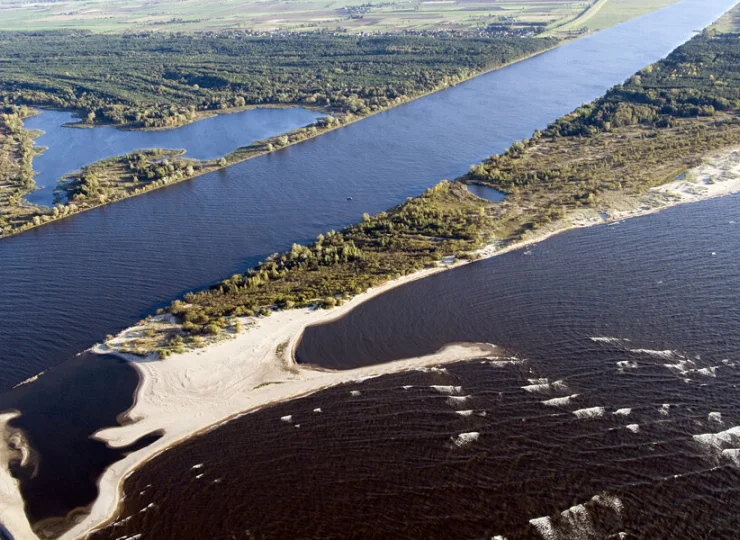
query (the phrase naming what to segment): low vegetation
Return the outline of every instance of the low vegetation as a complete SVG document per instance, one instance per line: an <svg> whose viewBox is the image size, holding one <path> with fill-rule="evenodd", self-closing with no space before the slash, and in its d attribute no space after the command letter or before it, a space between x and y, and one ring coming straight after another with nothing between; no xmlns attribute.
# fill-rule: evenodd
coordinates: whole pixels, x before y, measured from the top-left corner
<svg viewBox="0 0 740 540"><path fill-rule="evenodd" d="M365 217L361 223L320 237L308 246L294 245L289 252L271 257L246 273L235 275L207 290L189 294L162 311L171 317L156 341L139 347L140 352L156 350L164 357L173 350L172 340L179 347L198 346L229 330L238 316L268 316L273 310L312 305L328 309L375 285L433 264L446 255L464 256L493 239L504 242L517 240L532 230L585 209L595 211L609 207L610 198L629 197L676 178L710 152L740 144L740 35L716 35L707 31L673 52L668 58L645 69L601 98L552 123L547 129L476 166L459 181L444 183L386 213ZM463 182L488 184L509 194L505 201L493 204L474 197L464 189Z"/></svg>
<svg viewBox="0 0 740 540"><path fill-rule="evenodd" d="M34 144L34 133L23 129L23 119L32 114L28 108L23 107L5 107L0 114L0 209L13 209L12 213L7 211L0 212L0 236L2 231L12 226L12 220L18 218L22 220L32 219L34 206L23 203L23 196L35 188L32 160L37 151Z"/></svg>
<svg viewBox="0 0 740 540"><path fill-rule="evenodd" d="M520 0L468 0L461 2L402 0L387 0L376 2L364 0L303 0L299 2L265 2L261 0L212 0L206 3L196 0L159 0L155 3L132 0L91 0L83 2L76 0L4 0L0 5L0 29L57 30L75 28L103 32L146 31L157 32L187 32L247 29L256 32L313 32L322 31L364 33L439 32L466 34L484 31L492 25L502 26L514 30L550 27L561 27L567 23L577 26L594 5L605 4L610 13L603 20L619 22L658 7L673 0Z"/></svg>
<svg viewBox="0 0 740 540"><path fill-rule="evenodd" d="M158 330L159 341L152 342L152 336L128 342L127 350L142 352L155 348L163 356L174 351L172 346L191 345L198 346L219 335L231 333L234 316L269 316L274 308L287 309L317 304L323 308L331 308L342 304L346 299L393 278L413 273L426 267L436 266L438 260L446 256L470 257L472 252L484 244L491 224L488 202L471 195L461 183L443 182L418 197L410 199L396 208L373 216L365 215L362 222L339 231L332 231L306 246L295 244L290 251L272 256L244 274L237 274L207 290L188 294L182 300L175 301L166 311L182 323L178 328L168 322L150 325Z"/></svg>

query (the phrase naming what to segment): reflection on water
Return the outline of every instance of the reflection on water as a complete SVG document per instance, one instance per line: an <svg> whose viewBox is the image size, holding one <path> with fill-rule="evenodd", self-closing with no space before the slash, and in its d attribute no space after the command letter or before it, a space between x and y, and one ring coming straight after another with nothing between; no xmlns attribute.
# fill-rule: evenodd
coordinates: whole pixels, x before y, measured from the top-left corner
<svg viewBox="0 0 740 540"><path fill-rule="evenodd" d="M112 127L100 127L93 129L64 127L64 124L77 122L73 112L45 110L39 115L27 119L24 123L26 128L46 132L36 140L36 145L48 148L33 163L36 173L35 182L40 189L28 195L27 199L34 204L49 205L53 203L53 190L61 177L86 165L105 158L127 154L135 150L157 148L186 150L186 157L202 160L216 159L252 142L278 135L309 124L316 120L320 114L299 108L287 109L266 108L215 116L174 129L151 131L122 130Z"/></svg>
<svg viewBox="0 0 740 540"><path fill-rule="evenodd" d="M314 364L342 368L426 353L452 341L489 341L506 346L507 356L367 380L244 416L159 456L126 481L124 507L113 523L92 537L107 540L137 534L169 538L226 538L236 534L259 539L427 538L588 539L737 539L740 514L740 246L736 239L740 213L740 196L681 207L622 223L566 233L533 247L415 282L367 302L337 321L309 329L299 352Z"/></svg>

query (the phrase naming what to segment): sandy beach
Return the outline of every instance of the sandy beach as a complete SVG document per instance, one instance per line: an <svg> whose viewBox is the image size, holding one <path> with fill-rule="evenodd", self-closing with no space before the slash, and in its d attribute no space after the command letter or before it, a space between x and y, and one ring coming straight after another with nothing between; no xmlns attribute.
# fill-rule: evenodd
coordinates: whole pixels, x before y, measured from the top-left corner
<svg viewBox="0 0 740 540"><path fill-rule="evenodd" d="M342 306L331 310L295 309L276 312L270 317L244 320L244 330L234 337L195 351L174 355L163 360L125 356L139 372L141 378L134 407L126 414L132 423L98 432L96 437L113 447L125 446L154 431L161 431L165 434L153 444L129 455L109 468L99 481L100 494L87 517L64 535L64 539L78 538L115 518L124 479L144 462L187 438L214 428L234 418L280 402L307 395L333 386L377 376L502 354L493 344L477 343L450 344L435 354L341 372L323 370L296 364L293 353L305 327L341 317L367 300L409 282L469 263L465 261L446 261L438 266L384 284L356 297ZM480 257L487 258L524 247L566 230L612 222L655 212L677 205L740 192L740 147L711 156L681 179L650 190L642 196L615 198L598 209L575 213L538 231L525 240L500 248L491 245L479 251ZM35 538L24 514L17 483L7 471L8 446L6 437L0 447L0 511L4 524L16 539ZM115 345L125 343L127 334L141 331L139 326L125 331L108 344L94 347L94 352L115 353ZM4 432L9 416L0 417L0 429Z"/></svg>
<svg viewBox="0 0 740 540"><path fill-rule="evenodd" d="M9 460L17 458L19 453L17 446L23 446L18 434L8 430L8 423L20 414L16 412L0 414L0 455L0 504L0 515L2 519L0 526L0 533L12 534L15 539L37 538L29 524L23 509L24 505L19 489L19 482L12 477L7 467Z"/></svg>

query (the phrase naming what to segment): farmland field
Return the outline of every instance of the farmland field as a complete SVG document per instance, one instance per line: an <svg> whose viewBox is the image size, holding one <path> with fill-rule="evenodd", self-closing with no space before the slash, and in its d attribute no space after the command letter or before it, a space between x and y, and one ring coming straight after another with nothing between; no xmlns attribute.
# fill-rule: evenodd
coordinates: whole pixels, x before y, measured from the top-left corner
<svg viewBox="0 0 740 540"><path fill-rule="evenodd" d="M670 4L676 0L395 0L388 1L348 0L216 0L205 3L198 0L68 0L29 2L25 0L0 0L0 29L46 30L51 29L86 29L102 32L115 32L132 30L167 31L189 31L243 29L255 31L293 31L338 30L354 32L434 31L438 30L471 31L496 25L542 28L558 32L603 28Z"/></svg>

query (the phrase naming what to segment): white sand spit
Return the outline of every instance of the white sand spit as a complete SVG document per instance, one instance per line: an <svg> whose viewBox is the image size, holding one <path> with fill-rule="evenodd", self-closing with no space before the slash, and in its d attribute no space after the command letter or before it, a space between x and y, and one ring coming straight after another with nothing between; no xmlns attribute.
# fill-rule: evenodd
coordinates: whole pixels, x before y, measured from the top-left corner
<svg viewBox="0 0 740 540"><path fill-rule="evenodd" d="M491 359L487 361L488 365L497 368L503 368L522 365L524 362L524 360L514 358L510 359L501 359L497 358L495 359Z"/></svg>
<svg viewBox="0 0 740 540"><path fill-rule="evenodd" d="M23 499L20 494L18 481L9 473L7 465L10 460L19 458L18 451L11 442L12 433L9 429L8 423L20 414L16 412L9 412L0 415L0 461L4 466L0 467L0 515L3 526L17 539L36 538L25 515Z"/></svg>
<svg viewBox="0 0 740 540"><path fill-rule="evenodd" d="M712 367L704 368L696 370L696 373L703 376L708 377L716 378L716 374L717 368L716 366Z"/></svg>
<svg viewBox="0 0 740 540"><path fill-rule="evenodd" d="M438 392L449 395L452 394L460 394L462 391L462 386L444 386L434 385L430 387Z"/></svg>
<svg viewBox="0 0 740 540"><path fill-rule="evenodd" d="M450 405L454 407L463 405L472 397L469 395L465 396L451 396L446 399L446 402Z"/></svg>
<svg viewBox="0 0 740 540"><path fill-rule="evenodd" d="M416 371L419 371L425 373L448 373L448 372L445 368L435 367L419 367L421 368L416 368Z"/></svg>
<svg viewBox="0 0 740 540"><path fill-rule="evenodd" d="M640 366L637 362L628 360L624 360L622 361L618 361L617 364L618 368L623 371L623 370L628 369L636 369Z"/></svg>
<svg viewBox="0 0 740 540"><path fill-rule="evenodd" d="M488 344L452 344L434 354L363 368L340 371L318 370L294 364L293 349L306 325L330 320L343 315L362 301L391 287L385 286L361 296L333 311L300 309L277 312L268 318L257 319L249 329L233 339L217 343L203 350L174 355L163 361L148 359L131 362L141 375L135 406L127 414L137 422L103 430L94 436L113 447L126 446L148 432L164 430L163 437L150 446L129 455L106 470L100 481L100 495L93 505L90 515L65 534L64 539L76 538L101 525L114 513L119 501L122 479L140 464L175 444L214 425L244 413L363 378L423 368L427 369L444 364L485 357L499 352L495 346ZM274 351L286 341L290 341L283 358L278 358ZM282 384L262 384L276 381ZM284 417L285 422L293 421Z"/></svg>
<svg viewBox="0 0 740 540"><path fill-rule="evenodd" d="M589 338L594 342L611 343L616 343L629 342L629 339L614 337L597 336L593 336Z"/></svg>
<svg viewBox="0 0 740 540"><path fill-rule="evenodd" d="M554 391L565 391L568 389L567 385L564 381L560 380L550 383L547 378L542 378L538 379L529 379L530 384L521 387L525 392L533 393L548 394Z"/></svg>
<svg viewBox="0 0 740 540"><path fill-rule="evenodd" d="M665 359L671 359L675 357L674 351L670 350L663 350L641 349L630 349L631 352L639 354L643 354Z"/></svg>
<svg viewBox="0 0 740 540"><path fill-rule="evenodd" d="M722 456L732 461L734 465L740 467L740 449L733 448L731 449L726 449L722 451Z"/></svg>
<svg viewBox="0 0 740 540"><path fill-rule="evenodd" d="M540 517L529 520L529 522L537 531L544 539L548 540L556 538L556 534L550 517Z"/></svg>
<svg viewBox="0 0 740 540"><path fill-rule="evenodd" d="M594 510L601 515L605 512L612 514L612 520L619 520L623 517L624 507L622 501L617 497L609 495L596 495L584 504L575 505L555 516L555 520L549 516L532 519L529 522L544 540L581 540L601 538L608 537L594 518Z"/></svg>
<svg viewBox="0 0 740 540"><path fill-rule="evenodd" d="M740 426L736 426L718 433L711 433L695 435L693 437L694 440L710 449L719 450L726 449L726 447L740 445Z"/></svg>

